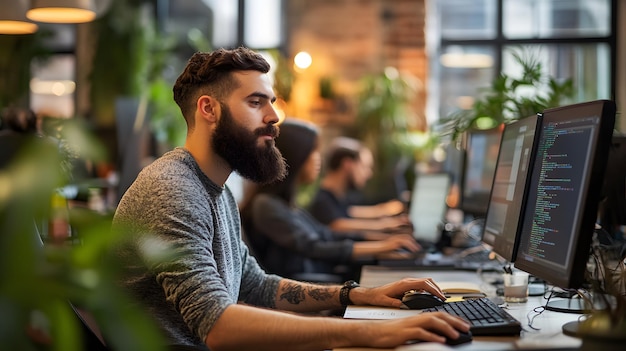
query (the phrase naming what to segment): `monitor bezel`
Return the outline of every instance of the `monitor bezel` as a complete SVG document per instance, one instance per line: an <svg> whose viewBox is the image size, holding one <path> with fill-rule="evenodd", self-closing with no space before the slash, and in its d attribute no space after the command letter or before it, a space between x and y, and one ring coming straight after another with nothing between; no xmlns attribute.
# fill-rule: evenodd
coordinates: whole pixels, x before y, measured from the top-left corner
<svg viewBox="0 0 626 351"><path fill-rule="evenodd" d="M581 188L583 195L581 199L582 211L578 225L574 225L572 243L573 256L568 266L561 270L542 264L537 260L532 261L525 259L522 253L524 239L528 238L532 221L534 203L528 202L522 229L519 234L518 254L515 263L515 267L534 275L554 285L565 289L582 287L585 281L585 272L589 256L589 252L597 218L597 212L609 148L614 128L616 107L614 102L609 100L597 100L544 110L542 125L538 131L539 136L538 143L540 145L544 133L544 129L549 123L580 119L591 116L601 116L593 136L590 165ZM542 168L536 166L540 160L537 154L531 175L531 186L537 183L536 179Z"/></svg>

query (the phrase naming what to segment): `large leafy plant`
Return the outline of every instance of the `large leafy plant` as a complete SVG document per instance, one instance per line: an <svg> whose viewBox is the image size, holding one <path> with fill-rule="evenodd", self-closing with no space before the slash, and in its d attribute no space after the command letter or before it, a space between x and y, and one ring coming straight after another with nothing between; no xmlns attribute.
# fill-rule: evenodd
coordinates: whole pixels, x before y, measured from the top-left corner
<svg viewBox="0 0 626 351"><path fill-rule="evenodd" d="M119 261L110 252L127 238L120 232L113 232L110 228L111 216L79 208L72 209L69 218L73 235L69 241L47 242L45 233L36 233L34 223L46 223L50 212L51 194L65 187L70 181L68 165L71 157L95 160L102 158L101 148L77 119L70 119L54 127L54 137L36 138L24 146L11 164L0 170L0 265L3 270L0 276L0 346L13 350L55 350L74 351L83 350L81 326L76 314L70 307L70 301L76 306L91 312L107 339L109 346L116 350L164 350L164 340L154 324L137 306L118 284L121 267ZM141 258L158 259L167 250L141 253ZM47 244L43 245L38 235L42 235Z"/></svg>
<svg viewBox="0 0 626 351"><path fill-rule="evenodd" d="M458 111L440 120L438 128L441 135L451 135L453 141L466 130L473 129L486 129L518 119L533 115L547 108L559 106L573 97L574 91L573 83L571 79L560 80L546 74L537 52L521 49L517 49L512 52L513 59L521 67L521 74L517 77L501 73L492 81L490 86L480 90L481 95L475 101L471 109Z"/></svg>
<svg viewBox="0 0 626 351"><path fill-rule="evenodd" d="M415 159L417 150L424 145L424 133L416 130L417 113L412 109L421 87L420 81L415 77L398 72L395 68L388 67L382 73L369 75L363 78L362 85L358 98L358 106L355 131L358 137L372 150L375 160L374 176L366 191L379 193L371 196L381 198L385 197L396 196L396 189L387 189L394 183L389 179L395 175L390 173L401 163L405 163L408 159L411 164Z"/></svg>

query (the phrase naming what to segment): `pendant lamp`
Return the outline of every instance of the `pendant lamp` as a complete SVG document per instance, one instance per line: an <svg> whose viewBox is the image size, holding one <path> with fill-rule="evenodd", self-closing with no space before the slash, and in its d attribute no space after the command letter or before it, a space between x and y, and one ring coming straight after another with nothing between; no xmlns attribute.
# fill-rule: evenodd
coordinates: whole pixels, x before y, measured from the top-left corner
<svg viewBox="0 0 626 351"><path fill-rule="evenodd" d="M50 23L78 23L89 22L95 19L96 15L95 8L93 0L32 0L30 8L26 13L26 17L34 21Z"/></svg>
<svg viewBox="0 0 626 351"><path fill-rule="evenodd" d="M17 0L15 1L4 1L0 2L0 34L30 34L36 32L38 28L36 24L27 19L25 15L27 8L27 0Z"/></svg>

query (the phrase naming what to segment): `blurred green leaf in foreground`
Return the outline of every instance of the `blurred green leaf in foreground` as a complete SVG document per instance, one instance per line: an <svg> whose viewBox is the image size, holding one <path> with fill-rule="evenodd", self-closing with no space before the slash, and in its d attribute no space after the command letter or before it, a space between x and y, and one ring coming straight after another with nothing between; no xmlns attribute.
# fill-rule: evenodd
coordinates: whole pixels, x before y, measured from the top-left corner
<svg viewBox="0 0 626 351"><path fill-rule="evenodd" d="M100 214L84 208L68 209L73 236L62 242L49 242L42 232L44 246L36 230L36 224L47 223L51 194L69 183L71 170L67 168L72 158L91 160L103 158L102 149L75 118L56 125L55 135L36 137L25 143L9 165L0 169L0 317L0 350L56 350L71 351L84 349L80 322L69 303L91 312L111 348L118 350L164 350L164 341L152 322L117 284L121 267L111 254L112 248L124 240L123 234L110 231L111 214Z"/></svg>

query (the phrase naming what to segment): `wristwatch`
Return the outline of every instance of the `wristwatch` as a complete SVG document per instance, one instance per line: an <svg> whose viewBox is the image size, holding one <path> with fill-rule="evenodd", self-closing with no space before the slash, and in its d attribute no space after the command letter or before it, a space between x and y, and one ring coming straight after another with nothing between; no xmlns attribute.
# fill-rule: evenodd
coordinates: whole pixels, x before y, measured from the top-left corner
<svg viewBox="0 0 626 351"><path fill-rule="evenodd" d="M353 280L350 280L345 282L343 286L340 290L340 302L342 306L352 305L353 304L349 297L350 290L352 290L352 289L360 286L357 282Z"/></svg>

